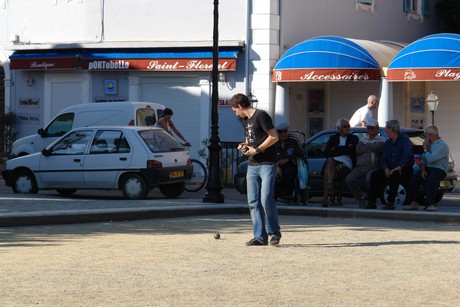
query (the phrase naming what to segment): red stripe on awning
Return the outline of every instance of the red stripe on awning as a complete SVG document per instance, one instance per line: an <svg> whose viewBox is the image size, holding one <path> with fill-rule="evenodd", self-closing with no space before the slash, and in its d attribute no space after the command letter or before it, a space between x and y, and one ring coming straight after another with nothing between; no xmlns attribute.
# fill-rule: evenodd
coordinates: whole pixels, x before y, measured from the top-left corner
<svg viewBox="0 0 460 307"><path fill-rule="evenodd" d="M212 59L198 59L192 58L194 59L102 59L82 59L82 68L85 69L95 71L111 71L130 70L153 71L212 71ZM219 71L236 71L236 59L218 59Z"/></svg>
<svg viewBox="0 0 460 307"><path fill-rule="evenodd" d="M10 69L15 70L49 70L72 69L76 69L78 61L77 57L65 58L60 57L58 58L12 58L10 61Z"/></svg>
<svg viewBox="0 0 460 307"><path fill-rule="evenodd" d="M273 70L272 82L279 82L288 81L292 82L299 81L305 82L306 81L359 81L380 80L381 76L381 72L380 69L294 69L290 70Z"/></svg>
<svg viewBox="0 0 460 307"><path fill-rule="evenodd" d="M387 80L390 81L456 81L460 80L460 68L440 68L432 69L434 68L422 69L412 68L410 69L394 69L388 70L387 75Z"/></svg>

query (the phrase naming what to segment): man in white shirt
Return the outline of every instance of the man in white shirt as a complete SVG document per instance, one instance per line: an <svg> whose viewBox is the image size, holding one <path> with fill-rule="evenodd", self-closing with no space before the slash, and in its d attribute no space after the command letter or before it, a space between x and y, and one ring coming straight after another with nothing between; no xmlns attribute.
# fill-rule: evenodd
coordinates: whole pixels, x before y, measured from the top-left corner
<svg viewBox="0 0 460 307"><path fill-rule="evenodd" d="M350 122L350 126L355 127L365 127L367 122L373 118L372 113L372 109L377 109L379 105L379 101L378 97L374 95L370 95L367 100L367 104L364 106L360 108L354 113L349 122Z"/></svg>

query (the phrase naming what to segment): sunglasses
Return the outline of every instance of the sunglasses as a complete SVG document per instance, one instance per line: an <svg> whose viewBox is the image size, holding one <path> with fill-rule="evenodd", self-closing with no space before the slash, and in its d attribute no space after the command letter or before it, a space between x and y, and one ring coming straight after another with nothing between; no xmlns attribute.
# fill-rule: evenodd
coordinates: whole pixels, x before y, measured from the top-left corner
<svg viewBox="0 0 460 307"><path fill-rule="evenodd" d="M341 128L348 129L346 128L350 128L350 125L342 125Z"/></svg>
<svg viewBox="0 0 460 307"><path fill-rule="evenodd" d="M378 127L369 126L365 127L368 129L366 130L374 129Z"/></svg>
<svg viewBox="0 0 460 307"><path fill-rule="evenodd" d="M286 133L289 131L287 130L283 129L285 130L277 130L278 133Z"/></svg>

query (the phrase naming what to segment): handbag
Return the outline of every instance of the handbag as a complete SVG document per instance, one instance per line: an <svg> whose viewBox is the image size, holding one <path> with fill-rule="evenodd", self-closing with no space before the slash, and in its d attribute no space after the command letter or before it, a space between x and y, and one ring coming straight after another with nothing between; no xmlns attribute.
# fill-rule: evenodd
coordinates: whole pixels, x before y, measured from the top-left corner
<svg viewBox="0 0 460 307"><path fill-rule="evenodd" d="M297 171L298 169L297 175L299 184L299 188L302 190L306 188L308 183L308 169L306 164L304 160L300 158L298 158L297 161Z"/></svg>

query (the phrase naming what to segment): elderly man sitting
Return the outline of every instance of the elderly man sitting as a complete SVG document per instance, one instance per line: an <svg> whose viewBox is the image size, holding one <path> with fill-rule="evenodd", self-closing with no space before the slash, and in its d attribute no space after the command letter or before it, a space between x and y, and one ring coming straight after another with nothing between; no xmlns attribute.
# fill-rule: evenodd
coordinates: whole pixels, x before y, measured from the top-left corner
<svg viewBox="0 0 460 307"><path fill-rule="evenodd" d="M418 205L417 201L419 188L422 183L425 185L426 195L426 211L437 211L435 204L436 191L439 186L441 180L445 177L449 170L449 146L443 141L439 135L439 128L433 125L426 128L425 131L426 139L423 144L424 151L421 162L420 170L415 173L411 178L410 183L410 199L413 201L403 209L406 210L418 210Z"/></svg>
<svg viewBox="0 0 460 307"><path fill-rule="evenodd" d="M370 179L372 172L380 168L380 155L383 149L385 138L379 134L379 123L374 119L369 119L366 125L367 131L367 135L360 140L356 148L357 160L355 167L351 171L346 178L346 182L350 190L353 194L355 198L359 203L359 208L364 208L367 194L361 189L360 184L361 180L366 179L366 184L367 190L369 189Z"/></svg>
<svg viewBox="0 0 460 307"><path fill-rule="evenodd" d="M356 146L360 139L355 135L350 134L350 125L348 119L344 118L341 118L336 121L337 134L331 135L326 145L324 153L327 159L323 167L324 183L324 195L321 205L326 208L330 205L341 205L341 199L339 195L339 183L344 180L354 166L356 158Z"/></svg>

